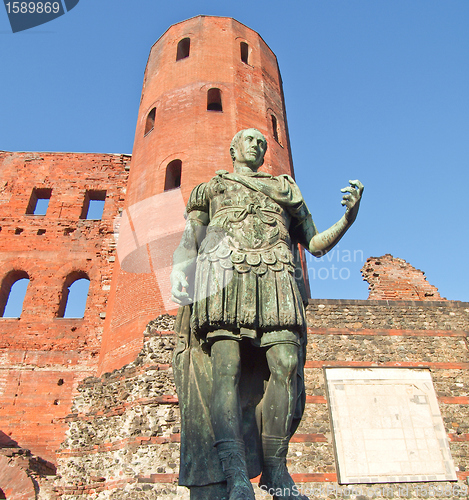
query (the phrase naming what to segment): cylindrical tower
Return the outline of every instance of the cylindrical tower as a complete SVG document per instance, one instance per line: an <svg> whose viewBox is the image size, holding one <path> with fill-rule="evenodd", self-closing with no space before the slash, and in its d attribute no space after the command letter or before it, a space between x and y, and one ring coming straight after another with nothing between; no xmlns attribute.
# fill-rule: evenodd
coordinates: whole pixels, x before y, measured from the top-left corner
<svg viewBox="0 0 469 500"><path fill-rule="evenodd" d="M232 170L229 148L232 137L239 130L252 127L260 130L267 138L268 148L262 170L275 175L286 173L293 175L290 147L281 79L275 55L257 33L231 18L199 16L171 26L152 47L145 72L126 198L126 209L115 227L119 232L118 249L104 331L100 362L100 373L120 367L134 359L142 344L142 333L148 321L165 312L175 313L177 307L170 302L168 281L172 254L179 241L183 224L182 214L185 202L194 186L211 178L218 169Z"/></svg>

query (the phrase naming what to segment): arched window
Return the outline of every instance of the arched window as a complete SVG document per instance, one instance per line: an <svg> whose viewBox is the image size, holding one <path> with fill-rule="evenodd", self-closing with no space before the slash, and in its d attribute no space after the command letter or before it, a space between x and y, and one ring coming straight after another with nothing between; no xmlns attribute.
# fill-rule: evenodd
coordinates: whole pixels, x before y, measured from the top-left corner
<svg viewBox="0 0 469 500"><path fill-rule="evenodd" d="M208 90L207 95L207 110L220 112L223 110L222 107L221 93L220 89L216 88L212 88Z"/></svg>
<svg viewBox="0 0 469 500"><path fill-rule="evenodd" d="M180 187L181 183L182 161L177 159L170 162L166 168L165 185L164 189L165 191Z"/></svg>
<svg viewBox="0 0 469 500"><path fill-rule="evenodd" d="M272 114L271 116L272 124L272 130L274 139L278 142L279 142L278 130L278 126L276 117Z"/></svg>
<svg viewBox="0 0 469 500"><path fill-rule="evenodd" d="M248 64L249 54L249 45L245 42L240 42L240 49L241 59L244 63Z"/></svg>
<svg viewBox="0 0 469 500"><path fill-rule="evenodd" d="M64 283L62 291L62 295L57 316L64 318L83 318L85 310L90 281L88 275L82 271L76 271L68 275Z"/></svg>
<svg viewBox="0 0 469 500"><path fill-rule="evenodd" d="M146 121L144 135L148 134L154 127L156 111L156 107L152 108L150 112L148 113Z"/></svg>
<svg viewBox="0 0 469 500"><path fill-rule="evenodd" d="M189 57L190 51L190 38L185 38L181 40L180 40L177 46L177 50L176 61Z"/></svg>
<svg viewBox="0 0 469 500"><path fill-rule="evenodd" d="M1 317L8 318L19 318L21 315L27 287L29 283L29 275L24 271L15 270L7 274L3 280L0 289L0 309Z"/></svg>

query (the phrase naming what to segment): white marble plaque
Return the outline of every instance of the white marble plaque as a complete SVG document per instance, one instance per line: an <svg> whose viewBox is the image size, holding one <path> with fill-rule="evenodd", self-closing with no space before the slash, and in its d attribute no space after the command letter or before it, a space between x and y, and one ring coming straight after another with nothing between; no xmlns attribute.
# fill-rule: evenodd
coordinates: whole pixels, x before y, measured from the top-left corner
<svg viewBox="0 0 469 500"><path fill-rule="evenodd" d="M338 470L339 482L343 484L366 483L439 481L457 480L446 434L429 371L422 369L378 368L326 368L325 370Z"/></svg>

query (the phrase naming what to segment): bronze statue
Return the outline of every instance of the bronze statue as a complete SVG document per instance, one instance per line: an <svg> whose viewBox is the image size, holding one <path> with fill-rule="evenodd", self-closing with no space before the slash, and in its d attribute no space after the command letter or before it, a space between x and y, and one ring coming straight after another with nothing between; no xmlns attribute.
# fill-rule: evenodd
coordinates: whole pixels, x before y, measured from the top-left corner
<svg viewBox="0 0 469 500"><path fill-rule="evenodd" d="M263 135L255 128L236 133L230 148L234 172L220 171L209 181L193 188L186 209L187 221L181 242L174 255L171 277L173 300L181 305L176 324L179 340L173 363L181 410L181 462L179 483L191 488L191 499L254 500L254 493L249 479L262 473L259 485L278 499L307 499L295 485L286 468L288 444L299 423L304 409L305 397L303 374L306 340L306 325L304 304L307 300L298 252L291 250L299 243L315 256L321 256L334 247L356 218L363 188L359 181L350 181L350 186L342 189L346 214L328 230L318 233L298 187L289 175L275 177L259 171L268 145Z"/></svg>

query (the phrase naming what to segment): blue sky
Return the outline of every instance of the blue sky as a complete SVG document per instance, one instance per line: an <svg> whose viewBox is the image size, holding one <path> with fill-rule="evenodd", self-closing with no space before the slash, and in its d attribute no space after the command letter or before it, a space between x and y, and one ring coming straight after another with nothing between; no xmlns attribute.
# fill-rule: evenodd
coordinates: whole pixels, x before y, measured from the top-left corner
<svg viewBox="0 0 469 500"><path fill-rule="evenodd" d="M0 149L11 151L49 151L131 153L145 65L151 46L170 25L199 14L230 16L259 32L277 56L283 80L289 128L296 177L319 229L325 229L342 216L340 189L351 179L359 178L366 186L359 218L331 257L313 262L310 258L312 296L322 298L367 298L368 292L359 272L365 258L390 253L425 271L427 278L448 299L469 301L468 229L465 219L467 189L469 182L469 2L465 0L388 0L230 1L221 0L165 2L146 0L131 1L81 0L73 10L50 23L12 35L5 9L0 5L1 100L0 105ZM351 251L352 262L346 260Z"/></svg>

